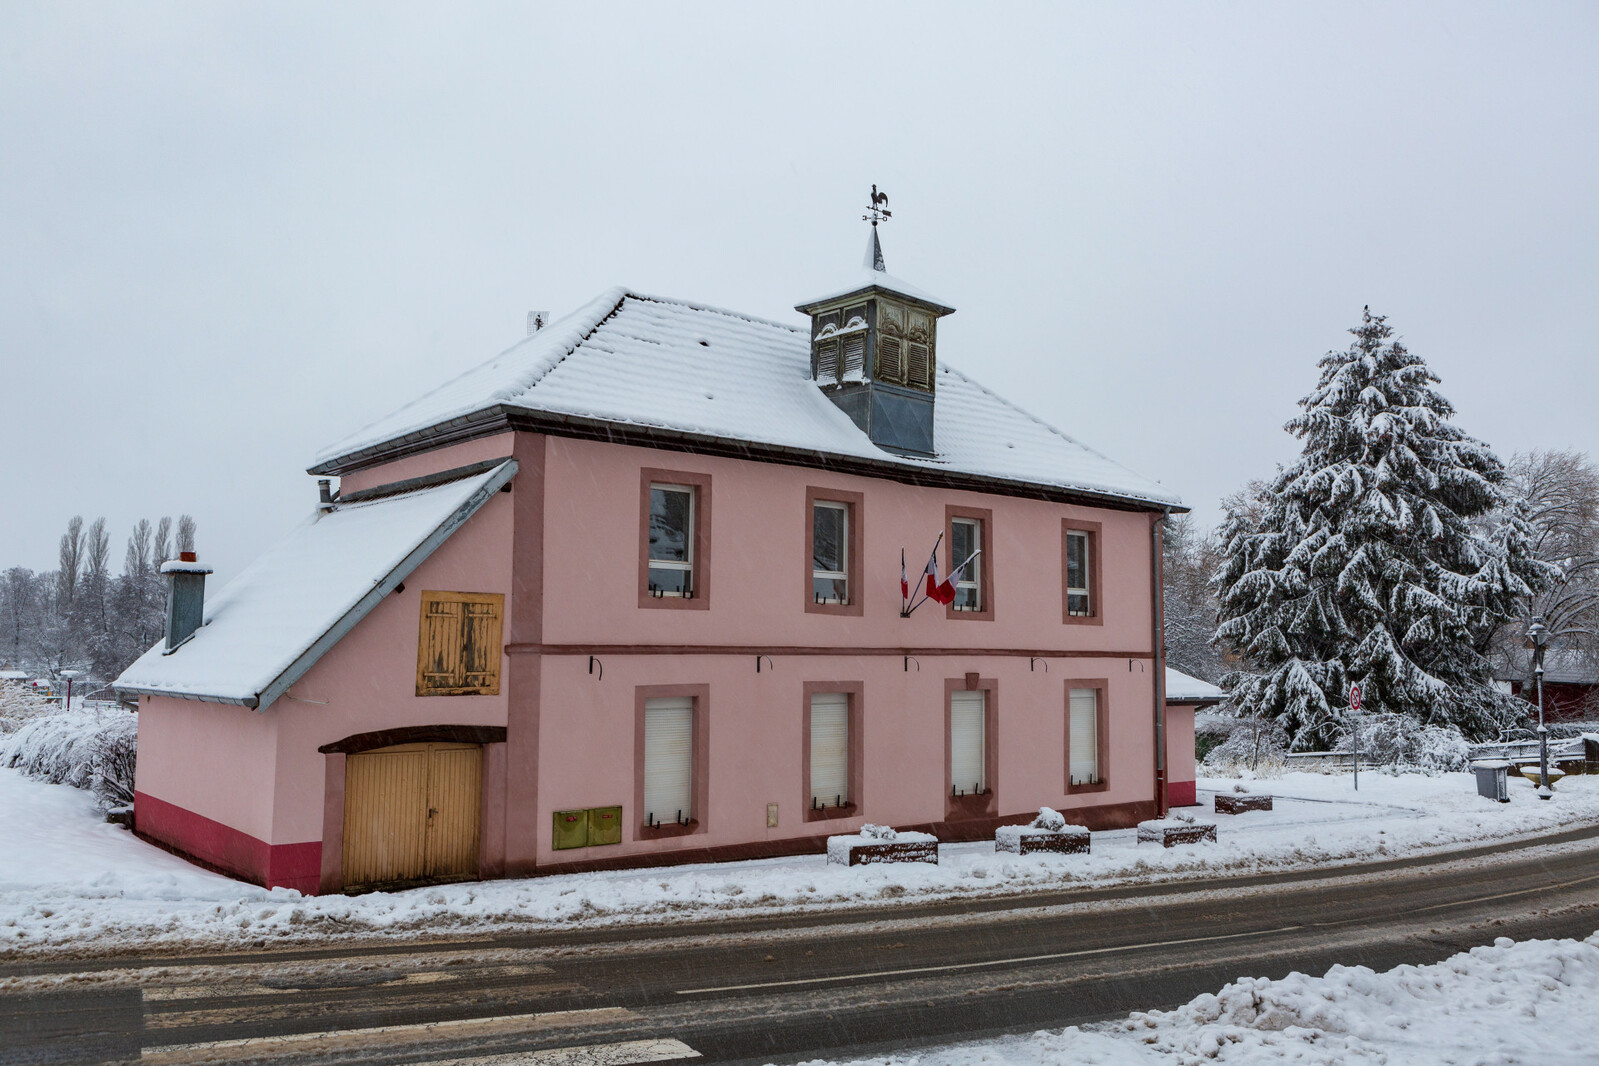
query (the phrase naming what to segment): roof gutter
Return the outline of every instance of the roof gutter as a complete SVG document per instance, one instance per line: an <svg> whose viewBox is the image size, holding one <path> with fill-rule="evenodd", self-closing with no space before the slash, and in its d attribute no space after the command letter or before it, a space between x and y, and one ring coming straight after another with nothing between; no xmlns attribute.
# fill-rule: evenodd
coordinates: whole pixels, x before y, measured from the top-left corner
<svg viewBox="0 0 1599 1066"><path fill-rule="evenodd" d="M388 442L319 463L307 472L317 475L342 475L445 446L511 431L525 431L565 437L823 469L835 472L887 479L906 484L957 489L1137 512L1187 513L1188 508L1178 504L1123 495L951 471L879 459L733 439L654 426L622 423L584 416L533 410L501 404L400 436Z"/></svg>

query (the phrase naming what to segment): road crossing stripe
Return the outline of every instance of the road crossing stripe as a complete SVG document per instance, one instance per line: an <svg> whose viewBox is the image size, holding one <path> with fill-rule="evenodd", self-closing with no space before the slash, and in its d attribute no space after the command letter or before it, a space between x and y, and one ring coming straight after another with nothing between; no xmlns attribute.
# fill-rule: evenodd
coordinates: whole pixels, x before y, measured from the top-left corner
<svg viewBox="0 0 1599 1066"><path fill-rule="evenodd" d="M607 1007L337 1030L165 1045L143 1048L142 1064L179 1064L194 1061L215 1061L219 1051L231 1058L266 1055L278 1050L300 1054L328 1053L353 1044L367 1049L375 1044L397 1044L431 1036L454 1040L530 1032L548 1028L611 1024L636 1019L637 1015L625 1008Z"/></svg>
<svg viewBox="0 0 1599 1066"><path fill-rule="evenodd" d="M1107 954L1152 948L1169 947L1271 935L1299 930L1303 926L1293 925L1273 929L1090 949L963 963L851 973L828 976L680 990L675 994L684 995L737 991L816 984L862 979L946 972Z"/></svg>
<svg viewBox="0 0 1599 1066"><path fill-rule="evenodd" d="M677 1039L648 1039L605 1044L595 1044L436 1061L430 1060L416 1066L632 1066L636 1064L672 1062L701 1057L700 1053Z"/></svg>

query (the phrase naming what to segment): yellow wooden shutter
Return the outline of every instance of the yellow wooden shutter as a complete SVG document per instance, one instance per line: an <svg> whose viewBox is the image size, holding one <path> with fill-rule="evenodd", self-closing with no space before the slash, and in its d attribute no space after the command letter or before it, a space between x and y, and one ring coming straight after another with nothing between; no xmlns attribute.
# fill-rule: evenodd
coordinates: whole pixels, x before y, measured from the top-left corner
<svg viewBox="0 0 1599 1066"><path fill-rule="evenodd" d="M417 695L498 694L502 651L503 594L424 591L422 597L417 683Z"/></svg>

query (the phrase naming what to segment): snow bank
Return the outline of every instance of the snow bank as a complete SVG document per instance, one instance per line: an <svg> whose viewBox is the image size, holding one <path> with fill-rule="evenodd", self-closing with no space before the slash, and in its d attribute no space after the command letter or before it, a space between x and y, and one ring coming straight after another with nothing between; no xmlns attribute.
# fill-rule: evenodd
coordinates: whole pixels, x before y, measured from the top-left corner
<svg viewBox="0 0 1599 1066"><path fill-rule="evenodd" d="M304 897L290 890L267 891L199 870L103 822L91 796L0 770L0 957L300 944L399 934L448 938L514 931L589 928L616 924L706 920L988 898L998 895L1196 879L1312 868L1332 875L1340 865L1439 851L1599 821L1599 777L1567 778L1545 802L1525 780L1513 780L1507 805L1478 797L1471 774L1393 776L1363 773L1358 794L1347 777L1294 773L1272 783L1274 811L1209 817L1221 828L1220 842L1201 848L1139 848L1134 829L1093 832L1091 854L1022 856L996 854L992 841L939 844L939 864L829 865L823 855L454 884L354 897ZM1202 792L1231 790L1235 780L1200 780Z"/></svg>
<svg viewBox="0 0 1599 1066"><path fill-rule="evenodd" d="M1291 1062L1301 1066L1343 1066L1350 1063L1402 1063L1406 1066L1503 1063L1577 1064L1595 1061L1581 1022L1599 1010L1599 933L1585 940L1537 940L1518 943L1505 938L1429 966L1402 965L1381 974L1362 966L1335 966L1320 978L1294 972L1281 980L1245 977L1174 1010L1135 1013L1123 1021L947 1047L915 1054L858 1061L876 1066L962 1066L976 1061L1005 1066L1107 1066L1219 1062L1242 1066Z"/></svg>
<svg viewBox="0 0 1599 1066"><path fill-rule="evenodd" d="M92 790L106 806L132 803L137 739L137 714L122 710L80 706L68 711L31 718L13 734L0 738L0 766L12 768L51 783Z"/></svg>

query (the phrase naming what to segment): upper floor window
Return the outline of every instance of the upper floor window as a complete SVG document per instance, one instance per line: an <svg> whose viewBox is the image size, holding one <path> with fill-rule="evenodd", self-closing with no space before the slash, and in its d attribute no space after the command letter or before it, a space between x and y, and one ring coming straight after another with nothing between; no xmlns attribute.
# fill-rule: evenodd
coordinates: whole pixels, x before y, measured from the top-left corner
<svg viewBox="0 0 1599 1066"><path fill-rule="evenodd" d="M651 593L658 596L688 597L693 596L695 493L692 486L652 484L649 491L649 561L648 586Z"/></svg>
<svg viewBox="0 0 1599 1066"><path fill-rule="evenodd" d="M983 546L983 521L975 518L954 518L950 530L950 564L952 569L965 564L955 583L955 596L952 606L955 611L978 612L983 610L982 568L980 552Z"/></svg>
<svg viewBox="0 0 1599 1066"><path fill-rule="evenodd" d="M1067 592L1068 614L1075 616L1085 617L1091 615L1091 599L1089 583L1089 534L1084 531L1068 531L1067 536Z"/></svg>
<svg viewBox="0 0 1599 1066"><path fill-rule="evenodd" d="M1098 555L1100 525L1068 519L1063 521L1063 604L1064 620L1068 623L1098 624L1101 620L1099 579L1100 571Z"/></svg>
<svg viewBox="0 0 1599 1066"><path fill-rule="evenodd" d="M848 545L849 508L847 504L817 500L812 506L812 566L813 570L812 595L817 604L849 604Z"/></svg>
<svg viewBox="0 0 1599 1066"><path fill-rule="evenodd" d="M830 488L810 486L806 493L805 609L807 613L840 614L857 616L862 614L861 558L863 494Z"/></svg>

